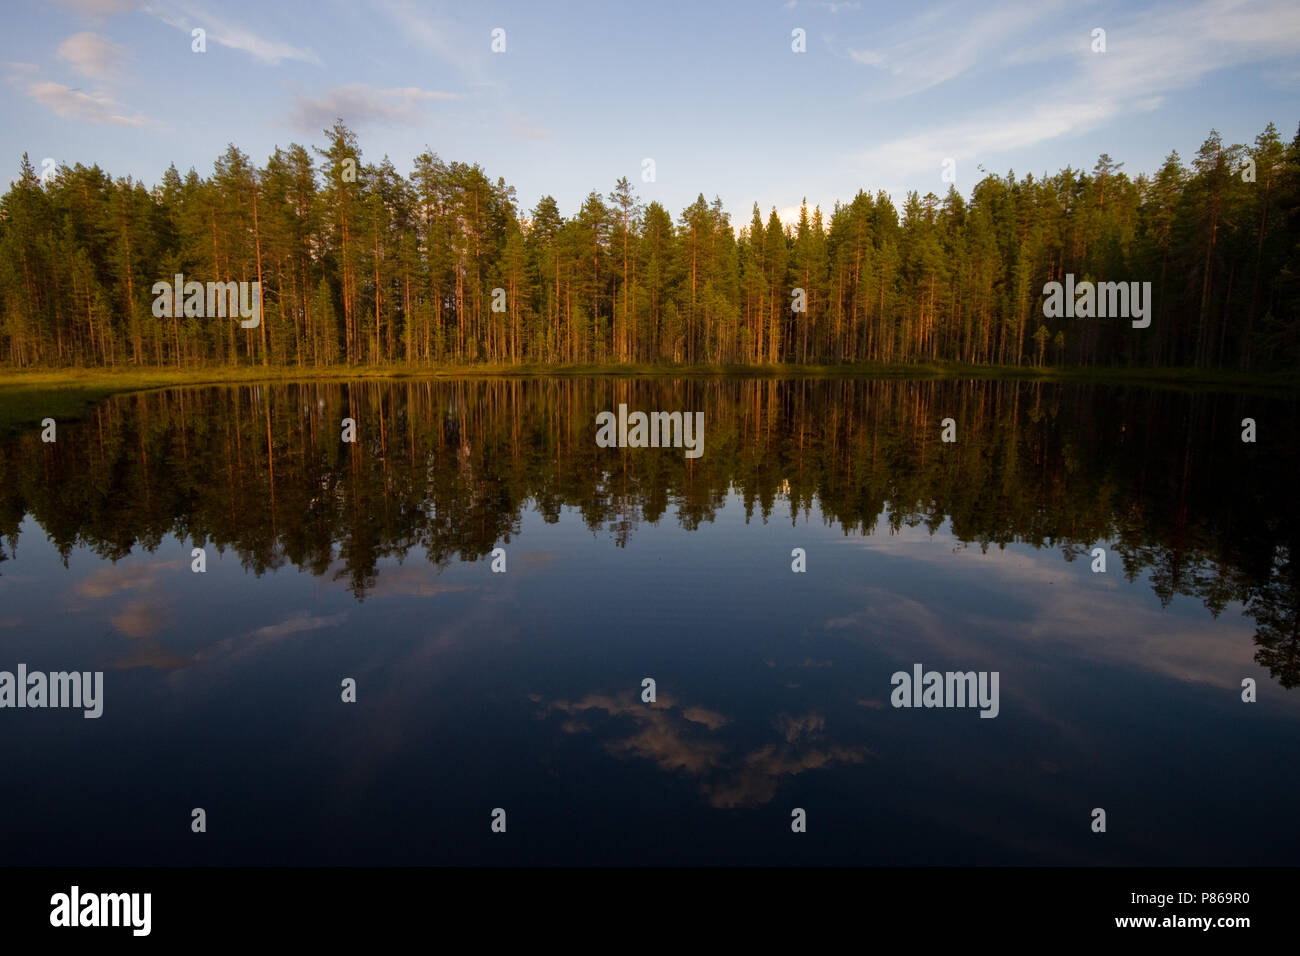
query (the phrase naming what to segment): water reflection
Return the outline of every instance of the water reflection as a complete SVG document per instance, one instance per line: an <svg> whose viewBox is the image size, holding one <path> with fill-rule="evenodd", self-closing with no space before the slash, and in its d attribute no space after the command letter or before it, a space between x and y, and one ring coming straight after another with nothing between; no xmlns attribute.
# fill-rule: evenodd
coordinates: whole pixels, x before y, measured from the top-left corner
<svg viewBox="0 0 1300 956"><path fill-rule="evenodd" d="M8 663L107 669L105 715L94 732L29 713L1 712L0 758L41 782L0 795L0 811L30 824L8 841L11 859L47 862L622 862L1253 862L1286 860L1300 845L1288 808L1300 781L1289 760L1300 718L1291 689L1298 678L1294 399L1013 383L686 379L356 383L157 391L110 401L47 445L27 434L0 453L0 645ZM889 674L920 661L928 668L1000 671L1001 714L891 709ZM595 414L622 403L637 410L703 410L706 453L596 447ZM223 824L221 850L183 841L195 801ZM488 809L508 806L519 842L489 842ZM1123 825L1090 842L1087 811L1101 804ZM810 810L806 842L782 843L792 806ZM1241 679L1261 680L1259 704L1240 702ZM1252 814L1240 813L1240 774L1252 779ZM358 680L358 704L339 703L342 677ZM1260 422L1258 445L1241 444L1239 421ZM1108 549L1108 573L1092 575L1090 549ZM942 418L957 420L958 443L939 441ZM208 549L207 573L191 573L193 547ZM808 573L790 573L794 547L808 552ZM638 696L646 675L660 686L653 706ZM489 570L496 547L506 548L508 573ZM342 419L357 421L357 442L341 442ZM90 852L78 828L101 834Z"/></svg>
<svg viewBox="0 0 1300 956"><path fill-rule="evenodd" d="M730 381L575 381L323 384L152 392L108 402L86 423L64 426L58 444L44 446L34 433L6 447L0 463L0 531L14 550L24 514L32 514L64 557L79 546L114 561L138 549L155 550L165 535L233 551L253 575L288 566L344 578L359 601L377 587L381 561L416 554L437 566L485 559L497 544L509 544L529 509L553 524L567 507L622 548L643 525L667 520L688 531L714 520L731 492L752 520L814 515L850 534L896 534L908 526L935 532L945 521L960 543L985 549L1015 542L1054 549L1073 562L1099 542L1111 542L1113 569L1132 581L1144 576L1165 605L1181 594L1198 598L1213 614L1238 601L1258 623L1259 659L1286 688L1300 681L1300 631L1297 624L1295 401L1246 396L985 382ZM635 409L704 409L708 432L708 455L693 461L669 450L597 448L594 415L620 403ZM157 631L144 604L123 612L126 633ZM1260 444L1241 444L1238 421L1247 414L1263 423ZM938 422L956 419L960 441L943 445ZM356 443L339 440L344 417L359 423Z"/></svg>

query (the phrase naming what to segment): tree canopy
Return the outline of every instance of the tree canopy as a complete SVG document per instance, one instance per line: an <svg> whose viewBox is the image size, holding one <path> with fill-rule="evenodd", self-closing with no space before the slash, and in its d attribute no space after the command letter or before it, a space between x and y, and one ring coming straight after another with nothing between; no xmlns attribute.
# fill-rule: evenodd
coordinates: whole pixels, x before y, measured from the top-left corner
<svg viewBox="0 0 1300 956"><path fill-rule="evenodd" d="M423 152L405 176L387 159L366 163L354 132L338 121L319 148L279 147L260 168L231 144L206 177L170 168L155 188L78 163L41 180L28 160L0 202L0 358L15 366L268 364L294 366L472 363L905 363L939 360L984 364L1060 363L1259 368L1295 364L1300 353L1300 136L1285 144L1271 123L1250 146L1224 144L1213 131L1188 165L1173 151L1154 174L1131 176L1106 153L1089 173L1068 168L1050 176L987 175L966 199L951 186L946 195L908 193L899 211L886 193L864 191L828 211L803 205L795 224L758 209L737 229L719 200L700 197L675 217L658 202L643 200L625 177L605 196L594 190L568 219L549 195L522 211L513 188L478 167ZM1071 273L1077 280L1151 282L1154 304L1151 328L1136 331L1123 322L1044 317L1042 287ZM263 324L250 330L228 321L153 316L151 285L179 273L194 281L261 281Z"/></svg>

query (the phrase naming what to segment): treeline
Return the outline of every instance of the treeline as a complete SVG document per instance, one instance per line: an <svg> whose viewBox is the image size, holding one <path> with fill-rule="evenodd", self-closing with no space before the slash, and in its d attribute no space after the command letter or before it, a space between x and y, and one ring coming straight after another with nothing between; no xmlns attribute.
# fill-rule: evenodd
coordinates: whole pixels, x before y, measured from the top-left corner
<svg viewBox="0 0 1300 956"><path fill-rule="evenodd" d="M1068 168L1048 178L986 175L967 201L951 186L944 198L910 192L900 212L887 194L862 192L827 213L803 206L797 224L783 224L774 210L737 228L719 201L700 197L675 218L659 202L642 203L626 177L604 198L594 190L568 219L549 195L525 212L504 180L425 151L405 177L387 160L364 164L355 135L339 120L320 149L278 148L261 168L231 144L207 178L170 168L155 188L84 165L62 166L43 182L24 154L21 174L0 201L0 358L17 367L246 364L297 366L463 363L904 363L939 360L986 364L1050 363L1265 368L1300 362L1300 133L1286 145L1271 123L1251 146L1227 145L1212 131L1188 167L1174 151L1155 174L1130 177L1104 153L1090 174ZM1077 280L1151 282L1154 302L1150 329L1134 329L1123 319L1044 318L1042 286L1070 274ZM179 273L188 280L262 283L262 323L248 330L230 319L154 316L152 286Z"/></svg>

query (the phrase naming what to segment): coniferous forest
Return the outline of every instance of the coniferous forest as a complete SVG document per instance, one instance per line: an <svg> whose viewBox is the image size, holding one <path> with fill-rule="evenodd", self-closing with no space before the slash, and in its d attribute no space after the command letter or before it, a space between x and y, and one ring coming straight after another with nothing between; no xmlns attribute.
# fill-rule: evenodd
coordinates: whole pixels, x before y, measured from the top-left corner
<svg viewBox="0 0 1300 956"><path fill-rule="evenodd" d="M703 195L675 216L623 178L567 217L549 195L530 210L519 207L513 188L478 167L423 152L405 176L387 159L367 163L354 134L340 121L325 133L324 147L281 147L260 167L232 144L206 176L172 167L155 187L78 163L41 178L28 160L0 203L0 359L14 367L264 365L293 367L577 363L805 364L953 362L998 365L1112 365L1262 370L1295 366L1300 357L1300 133L1287 144L1271 123L1249 146L1225 144L1213 131L1189 161L1172 152L1155 172L1132 175L1105 153L1090 172L1067 168L1050 176L986 175L969 196L909 193L899 210L886 193L864 191L829 210L803 208L795 225L757 208L741 220ZM1152 324L1141 331L1118 319L1044 318L1042 286L1070 274L1083 280L1151 282ZM151 287L180 273L188 280L262 283L262 323L248 330L227 319L155 317Z"/></svg>

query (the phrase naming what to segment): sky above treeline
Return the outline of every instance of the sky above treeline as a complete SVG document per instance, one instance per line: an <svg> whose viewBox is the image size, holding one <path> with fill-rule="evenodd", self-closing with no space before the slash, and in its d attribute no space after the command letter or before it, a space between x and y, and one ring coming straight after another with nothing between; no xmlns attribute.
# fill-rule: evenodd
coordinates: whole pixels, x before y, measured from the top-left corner
<svg viewBox="0 0 1300 956"><path fill-rule="evenodd" d="M984 172L1051 173L1068 165L1089 170L1105 151L1131 174L1154 171L1171 148L1188 160L1213 127L1229 142L1249 143L1272 120L1289 141L1300 116L1300 6L1295 0L1138 2L876 3L835 0L444 3L407 0L233 0L58 0L7 8L0 54L6 89L0 101L0 176L11 182L25 150L34 164L80 162L156 184L169 163L210 175L213 161L233 142L261 166L277 144L323 145L322 131L339 116L357 133L366 163L389 157L402 173L426 146L448 161L476 162L515 187L524 212L549 193L570 216L593 187L605 195L626 175L644 201L657 200L675 213L702 194L720 197L735 221L747 222L753 202L789 220L803 198L827 211L861 189L945 194L944 160L952 160L956 187L966 196ZM192 51L194 28L206 30L206 53ZM646 158L654 160L654 182L642 179ZM805 52L796 52L794 30L803 30Z"/></svg>

